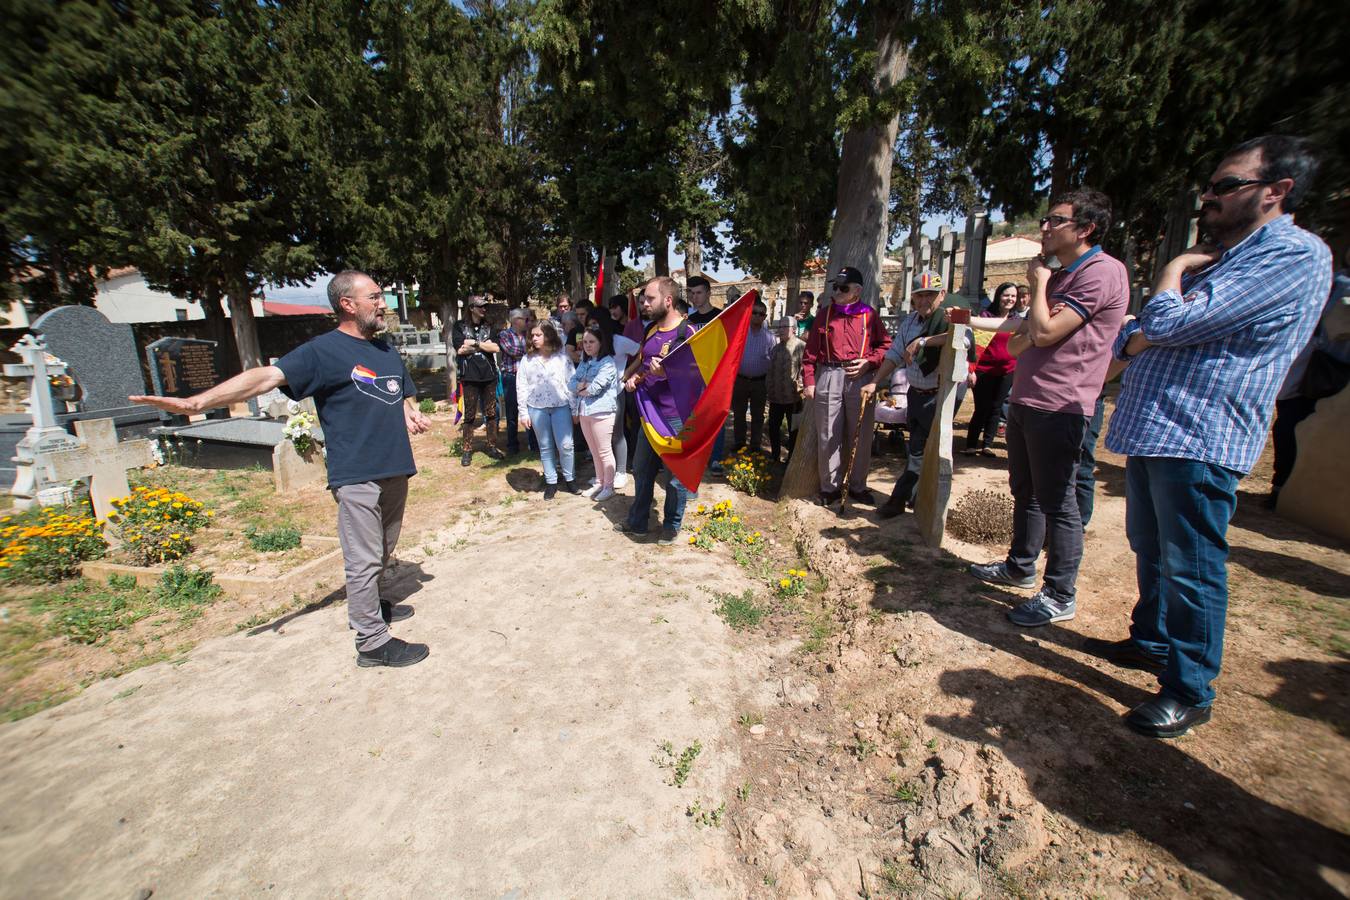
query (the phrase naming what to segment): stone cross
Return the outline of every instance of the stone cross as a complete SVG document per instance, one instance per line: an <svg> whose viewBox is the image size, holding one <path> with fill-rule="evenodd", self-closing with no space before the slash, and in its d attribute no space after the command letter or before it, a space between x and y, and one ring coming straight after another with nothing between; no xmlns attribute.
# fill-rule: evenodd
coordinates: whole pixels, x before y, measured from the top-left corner
<svg viewBox="0 0 1350 900"><path fill-rule="evenodd" d="M17 508L26 509L38 503L46 505L68 502L71 493L48 470L48 454L78 446L78 442L57 424L50 392L50 376L66 374L66 367L62 363L48 364L45 340L28 334L10 349L22 358L22 363L4 365L4 374L8 377L25 378L28 383L32 424L16 447L16 478L11 490Z"/></svg>
<svg viewBox="0 0 1350 900"><path fill-rule="evenodd" d="M113 418L105 418L75 422L76 434L84 441L81 448L49 454L49 467L55 478L62 481L84 477L90 477L90 497L97 519L105 520L115 509L111 500L131 494L125 470L151 465L154 461L152 442L146 438L119 443Z"/></svg>
<svg viewBox="0 0 1350 900"><path fill-rule="evenodd" d="M958 387L968 376L967 341L971 333L970 325L953 322L948 329L948 340L942 351L939 364L940 379L934 419L924 450L923 464L917 488L915 514L921 537L927 546L941 547L945 536L945 523L950 496L953 465L953 420Z"/></svg>
<svg viewBox="0 0 1350 900"><path fill-rule="evenodd" d="M987 208L982 205L976 205L968 213L964 240L965 250L962 293L966 298L970 309L978 311L983 295L986 247L991 230Z"/></svg>

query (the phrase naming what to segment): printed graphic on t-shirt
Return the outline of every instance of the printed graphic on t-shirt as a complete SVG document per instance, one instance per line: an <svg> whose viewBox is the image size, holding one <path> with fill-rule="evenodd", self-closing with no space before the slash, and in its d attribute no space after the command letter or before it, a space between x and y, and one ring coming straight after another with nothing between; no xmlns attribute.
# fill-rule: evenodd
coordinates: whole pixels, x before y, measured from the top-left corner
<svg viewBox="0 0 1350 900"><path fill-rule="evenodd" d="M388 404L396 404L402 400L402 385L401 376L381 376L362 365L358 364L351 369L351 378L358 391L369 396L374 397Z"/></svg>

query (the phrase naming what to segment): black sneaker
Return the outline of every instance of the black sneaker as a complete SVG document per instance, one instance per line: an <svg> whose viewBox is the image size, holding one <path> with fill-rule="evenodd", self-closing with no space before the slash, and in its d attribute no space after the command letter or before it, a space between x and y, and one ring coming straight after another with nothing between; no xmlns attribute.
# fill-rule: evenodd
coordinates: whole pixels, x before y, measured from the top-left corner
<svg viewBox="0 0 1350 900"><path fill-rule="evenodd" d="M382 666L397 667L411 666L425 659L430 654L427 644L409 643L397 638L391 638L388 642L373 651L357 651L357 667L378 667Z"/></svg>
<svg viewBox="0 0 1350 900"><path fill-rule="evenodd" d="M657 543L660 545L670 545L674 544L678 537L679 533L678 529L667 528L663 528Z"/></svg>
<svg viewBox="0 0 1350 900"><path fill-rule="evenodd" d="M1003 585L1024 589L1034 588L1036 584L1036 576L1015 576L1008 572L1004 561L998 561L985 564L972 564L969 568L969 573L979 579L990 584Z"/></svg>
<svg viewBox="0 0 1350 900"><path fill-rule="evenodd" d="M575 495L579 494L579 490L573 480L566 480L563 484L563 489L570 494Z"/></svg>
<svg viewBox="0 0 1350 900"><path fill-rule="evenodd" d="M506 456L503 451L494 445L489 447L485 452L488 457L494 460L504 460Z"/></svg>
<svg viewBox="0 0 1350 900"><path fill-rule="evenodd" d="M842 498L842 492L820 492L818 500L821 506L829 507L840 502Z"/></svg>
<svg viewBox="0 0 1350 900"><path fill-rule="evenodd" d="M461 457L461 466L467 467L471 465L473 456L472 451L465 451Z"/></svg>
<svg viewBox="0 0 1350 900"><path fill-rule="evenodd" d="M386 625L405 620L414 616L414 608L408 605L395 605L388 601L381 600L380 603L382 617Z"/></svg>
<svg viewBox="0 0 1350 900"><path fill-rule="evenodd" d="M545 500L552 500L557 495L557 484L546 484L544 489L543 496Z"/></svg>

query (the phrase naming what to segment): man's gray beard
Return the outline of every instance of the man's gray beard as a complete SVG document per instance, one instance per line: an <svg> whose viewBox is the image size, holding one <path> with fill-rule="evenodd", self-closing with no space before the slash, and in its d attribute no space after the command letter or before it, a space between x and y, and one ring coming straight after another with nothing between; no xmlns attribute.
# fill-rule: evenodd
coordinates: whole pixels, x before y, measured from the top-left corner
<svg viewBox="0 0 1350 900"><path fill-rule="evenodd" d="M382 322L381 317L372 314L368 319L357 319L358 328L366 339L371 339L387 330L386 325Z"/></svg>

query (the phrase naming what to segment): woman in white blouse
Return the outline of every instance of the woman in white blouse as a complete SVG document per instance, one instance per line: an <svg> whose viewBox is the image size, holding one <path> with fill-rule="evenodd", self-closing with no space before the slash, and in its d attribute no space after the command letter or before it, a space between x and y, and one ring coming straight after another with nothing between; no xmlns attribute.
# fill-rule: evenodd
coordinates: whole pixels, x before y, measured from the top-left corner
<svg viewBox="0 0 1350 900"><path fill-rule="evenodd" d="M560 469L564 489L573 494L579 493L574 481L574 451L572 426L577 420L576 398L569 389L569 383L574 372L574 365L563 351L561 339L551 323L546 321L534 325L529 336L529 350L519 365L516 386L521 427L534 430L539 446L546 484L544 494L546 501L556 496Z"/></svg>

